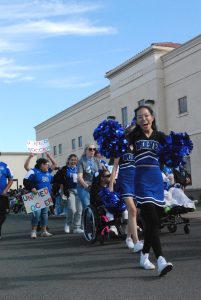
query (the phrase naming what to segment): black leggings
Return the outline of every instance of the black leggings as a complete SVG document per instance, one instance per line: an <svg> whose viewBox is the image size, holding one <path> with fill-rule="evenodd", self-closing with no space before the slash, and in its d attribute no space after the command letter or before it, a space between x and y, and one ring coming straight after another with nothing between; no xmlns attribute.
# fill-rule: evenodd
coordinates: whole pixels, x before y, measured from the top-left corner
<svg viewBox="0 0 201 300"><path fill-rule="evenodd" d="M156 257L157 259L159 256L163 256L160 239L159 235L160 235L159 229L160 223L160 216L163 212L163 208L158 206L153 203L146 203L141 205L141 215L143 219L145 224L144 237L144 246L142 250L143 254L151 252L150 251L151 246L153 250Z"/></svg>
<svg viewBox="0 0 201 300"><path fill-rule="evenodd" d="M6 219L7 214L6 213L5 211L0 211L0 237L1 235L1 230L2 226Z"/></svg>

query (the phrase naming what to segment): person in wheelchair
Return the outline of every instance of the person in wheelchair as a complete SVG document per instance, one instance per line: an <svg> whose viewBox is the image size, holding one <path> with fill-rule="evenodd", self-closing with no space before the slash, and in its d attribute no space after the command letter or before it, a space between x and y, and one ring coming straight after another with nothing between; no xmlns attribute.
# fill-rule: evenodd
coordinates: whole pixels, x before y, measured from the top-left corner
<svg viewBox="0 0 201 300"><path fill-rule="evenodd" d="M109 222L114 220L114 214L109 211L104 204L101 198L100 193L104 188L108 188L109 187L110 179L111 174L110 173L107 169L103 169L98 171L94 176L91 188L90 197L90 204L94 206L92 207L95 207L99 213L106 216L106 218L105 220ZM118 235L118 231L116 227L117 226L111 225L109 229L110 232L116 234L114 235Z"/></svg>

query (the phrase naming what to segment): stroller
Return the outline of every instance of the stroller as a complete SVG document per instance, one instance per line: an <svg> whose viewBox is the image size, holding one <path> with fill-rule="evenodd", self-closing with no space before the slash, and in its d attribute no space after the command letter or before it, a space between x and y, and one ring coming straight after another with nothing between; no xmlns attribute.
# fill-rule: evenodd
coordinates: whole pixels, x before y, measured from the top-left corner
<svg viewBox="0 0 201 300"><path fill-rule="evenodd" d="M188 208L181 206L176 206L169 208L167 211L167 208L164 212L164 216L161 217L160 222L160 227L161 229L165 227L167 227L168 231L171 233L173 233L177 231L178 224L179 225L184 224L183 229L185 234L189 234L190 232L190 221L188 218L181 216L188 213L188 212L192 212L195 210L192 208Z"/></svg>
<svg viewBox="0 0 201 300"><path fill-rule="evenodd" d="M189 234L190 232L190 223L189 219L183 216L189 212L191 212L195 211L195 205L196 201L193 201L186 196L183 190L179 184L175 184L175 185L171 187L168 191L165 191L165 195L166 205L164 212L164 216L161 217L161 228L167 226L169 232L173 233L177 231L177 226L181 224L185 224L184 225L183 229L185 234Z"/></svg>

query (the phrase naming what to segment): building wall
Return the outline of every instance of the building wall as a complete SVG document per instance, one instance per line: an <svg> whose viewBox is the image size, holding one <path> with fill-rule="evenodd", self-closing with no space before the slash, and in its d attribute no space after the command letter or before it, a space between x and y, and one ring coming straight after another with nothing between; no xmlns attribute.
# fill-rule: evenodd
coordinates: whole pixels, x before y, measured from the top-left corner
<svg viewBox="0 0 201 300"><path fill-rule="evenodd" d="M201 187L200 177L201 179L201 171L199 167L201 163L201 97L200 99L201 91L201 37L199 37L185 44L180 48L164 56L162 59L164 66L164 86L166 106L166 113L168 117L167 122L168 131L173 130L177 132L187 132L190 136L194 144L194 149L191 156L191 164L193 188L197 189ZM178 108L178 99L185 96L187 97L187 113L180 115Z"/></svg>
<svg viewBox="0 0 201 300"><path fill-rule="evenodd" d="M23 152L1 152L0 156L0 160L8 164L9 167L14 177L14 179L17 179L18 181L18 185L23 185L23 179L26 173L26 171L24 168L24 164L29 155L29 153ZM37 158L38 157L34 156L31 161L30 164L30 168L34 167ZM11 188L14 189L18 188L17 187L17 181L14 181L14 182Z"/></svg>
<svg viewBox="0 0 201 300"><path fill-rule="evenodd" d="M176 132L188 132L193 140L195 146L191 156L192 185L188 190L201 190L201 185L200 181L201 175L200 163L201 143L201 101L200 97L201 93L201 36L199 36L184 44L179 48L175 49L168 47L151 46L132 58L110 71L106 73L106 78L108 78L110 85L50 119L35 127L37 139L49 138L52 147L61 143L64 145L62 154L55 157L59 165L63 165L66 161L66 156L73 152L80 156L84 148L82 147L72 152L71 139L83 135L83 145L89 141L93 140L92 134L95 127L109 115L115 115L118 121L122 122L121 109L126 106L128 110L128 121L130 122L133 117L133 109L138 106L138 101L143 99L147 100L149 99L154 100L153 108L155 112L158 128L162 131L169 133L171 129ZM183 115L179 115L178 110L178 99L187 95L188 112Z"/></svg>

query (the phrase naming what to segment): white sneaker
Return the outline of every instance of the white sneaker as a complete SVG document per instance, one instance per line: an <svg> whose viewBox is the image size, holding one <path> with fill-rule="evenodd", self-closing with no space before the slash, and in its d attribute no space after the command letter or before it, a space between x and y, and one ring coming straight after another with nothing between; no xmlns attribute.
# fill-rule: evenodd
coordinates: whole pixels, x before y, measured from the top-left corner
<svg viewBox="0 0 201 300"><path fill-rule="evenodd" d="M31 237L30 235L31 239L36 239L37 237L37 232L34 230L31 231Z"/></svg>
<svg viewBox="0 0 201 300"><path fill-rule="evenodd" d="M134 252L136 253L142 250L143 249L143 245L144 245L142 241L137 241L139 242L134 243L134 247L132 248L134 248Z"/></svg>
<svg viewBox="0 0 201 300"><path fill-rule="evenodd" d="M80 234L84 232L83 229L79 228L77 228L73 230L73 233L77 233Z"/></svg>
<svg viewBox="0 0 201 300"><path fill-rule="evenodd" d="M70 233L70 227L71 226L67 225L67 223L65 223L64 228L64 232L66 233Z"/></svg>
<svg viewBox="0 0 201 300"><path fill-rule="evenodd" d="M117 237L118 236L118 232L116 226L112 225L111 227L110 225L109 232L110 232L114 233Z"/></svg>
<svg viewBox="0 0 201 300"><path fill-rule="evenodd" d="M128 248L130 249L134 249L134 245L133 241L131 237L127 237L125 241Z"/></svg>
<svg viewBox="0 0 201 300"><path fill-rule="evenodd" d="M52 234L47 231L43 231L42 233L41 231L41 237L49 237L53 235L54 234Z"/></svg>
<svg viewBox="0 0 201 300"><path fill-rule="evenodd" d="M147 253L143 254L141 251L140 260L140 266L146 270L154 270L155 268L154 264L151 263L149 259L149 254Z"/></svg>
<svg viewBox="0 0 201 300"><path fill-rule="evenodd" d="M172 263L166 261L164 257L160 256L159 256L157 261L158 269L158 275L161 276L165 275L173 269L173 267Z"/></svg>

